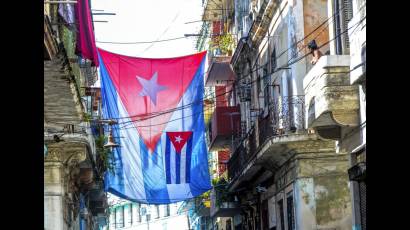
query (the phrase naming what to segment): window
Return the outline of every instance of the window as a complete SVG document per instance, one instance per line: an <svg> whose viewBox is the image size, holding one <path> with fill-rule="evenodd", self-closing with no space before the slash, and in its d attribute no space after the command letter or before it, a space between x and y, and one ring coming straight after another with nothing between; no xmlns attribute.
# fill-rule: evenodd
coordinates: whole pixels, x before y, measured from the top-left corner
<svg viewBox="0 0 410 230"><path fill-rule="evenodd" d="M293 209L293 197L292 192L291 192L287 194L287 220L288 230L295 230L295 225Z"/></svg>
<svg viewBox="0 0 410 230"><path fill-rule="evenodd" d="M349 49L350 47L348 34L346 34L346 32L348 28L348 23L351 19L353 14L352 5L352 0L335 0L334 3L334 12L337 13L340 9L341 13L336 17L335 24L335 36L339 36L336 40L336 54L349 54Z"/></svg>
<svg viewBox="0 0 410 230"><path fill-rule="evenodd" d="M121 228L119 227L124 227L124 206L121 206L116 209L116 227Z"/></svg>
<svg viewBox="0 0 410 230"><path fill-rule="evenodd" d="M170 216L170 208L169 204L165 205L164 204L164 208L165 212L164 210L164 216Z"/></svg>
<svg viewBox="0 0 410 230"><path fill-rule="evenodd" d="M346 30L348 29L348 23L352 18L353 17L352 0L343 0L343 5L342 7L344 8L343 13L343 29ZM351 48L350 47L350 44L348 35L347 34L342 38L344 38L344 42L347 49Z"/></svg>
<svg viewBox="0 0 410 230"><path fill-rule="evenodd" d="M131 226L133 223L133 212L132 208L133 210L133 206L130 202L128 210L129 212L128 217L129 215L129 222Z"/></svg>
<svg viewBox="0 0 410 230"><path fill-rule="evenodd" d="M137 222L141 222L141 215L140 204L134 204L135 211L136 217L137 218L135 218Z"/></svg>
<svg viewBox="0 0 410 230"><path fill-rule="evenodd" d="M266 84L264 87L264 107L267 108L268 108L269 104L270 94L270 90L271 92L269 84Z"/></svg>
<svg viewBox="0 0 410 230"><path fill-rule="evenodd" d="M160 216L160 212L159 205L155 205L156 213L156 218L158 219Z"/></svg>
<svg viewBox="0 0 410 230"><path fill-rule="evenodd" d="M111 209L110 212L110 228L113 227L111 228L115 229L116 224L116 220L115 216L116 218L116 213L115 209Z"/></svg>
<svg viewBox="0 0 410 230"><path fill-rule="evenodd" d="M277 66L276 54L276 50L274 46L273 49L273 50L271 54L271 72L272 74L275 70Z"/></svg>
<svg viewBox="0 0 410 230"><path fill-rule="evenodd" d="M283 199L282 199L278 201L279 214L280 220L279 219L280 223L280 230L285 230L284 225L284 212Z"/></svg>
<svg viewBox="0 0 410 230"><path fill-rule="evenodd" d="M228 230L232 230L231 225L231 220L230 219L226 221L226 225L225 229Z"/></svg>

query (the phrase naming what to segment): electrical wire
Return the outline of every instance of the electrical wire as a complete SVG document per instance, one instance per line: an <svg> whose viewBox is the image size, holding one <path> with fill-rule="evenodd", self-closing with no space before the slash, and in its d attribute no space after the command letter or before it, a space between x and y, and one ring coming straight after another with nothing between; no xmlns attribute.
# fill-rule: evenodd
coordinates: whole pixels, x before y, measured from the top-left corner
<svg viewBox="0 0 410 230"><path fill-rule="evenodd" d="M307 35L302 39L290 45L289 48L279 54L276 58L277 59L283 55L292 47L296 46L296 45L304 40L316 31L326 23L330 19L339 14L340 11L344 9L344 7L336 11L338 12L332 15L332 16L328 18L323 22ZM262 65L258 68L255 68L253 67L250 72L251 73L255 72L255 71L260 69L267 65L269 63L265 63L267 64ZM120 57L122 60L127 62L132 65L133 65L133 63L126 61L128 60L123 59ZM136 115L134 116L128 116L131 117L140 116L142 115ZM325 30L323 29L316 37ZM265 45L267 44L269 40L265 43ZM254 67L256 64L258 62L255 62ZM111 118L114 119L120 119L118 118ZM172 113L175 110L171 110ZM124 118L128 118L128 117L124 117ZM146 116L147 114L143 115ZM283 11L282 9L281 13ZM264 48L260 49L263 50L263 49ZM260 54L261 53L257 54L260 55ZM226 92L229 93L231 92ZM218 95L221 96L223 95ZM280 69L279 67L278 69ZM289 61L288 62L289 64Z"/></svg>
<svg viewBox="0 0 410 230"><path fill-rule="evenodd" d="M329 40L320 46L319 48L321 48L337 38L338 37L349 31L349 30L355 26L357 27L365 18L365 16L362 20L357 23L334 37L333 39ZM281 69L273 71L273 73L277 72L284 68L288 67L298 62L309 55L311 54L309 53L302 56L291 62L289 62L281 67L277 69ZM215 97L216 99L216 97L224 95L233 91L233 89L229 91L227 91ZM251 84L259 80L260 80L261 77L259 76L254 80L249 83ZM191 104L187 104L186 106L192 105L194 103L189 103ZM128 121L131 122L133 121Z"/></svg>
<svg viewBox="0 0 410 230"><path fill-rule="evenodd" d="M183 106L171 109L165 112L159 112L159 113L152 116L144 117L143 119L126 121L124 122L118 122L119 124L125 124L130 123L132 124L136 122L145 120L153 118L162 115L186 108L191 105L195 104L195 102L191 103L189 103ZM334 37L333 39L329 40L320 46L319 49L337 38L347 32L352 28L356 26L355 30L366 17L365 17L358 22L345 30ZM286 64L274 71L273 72L273 73L277 72L286 67L288 67L298 62L309 55L311 54L309 53L300 57L296 60L292 62ZM140 126L136 125L135 127L149 127L156 126L164 124L165 123L158 123L160 124L148 125ZM216 96L214 98L230 93L234 91L234 89L232 89ZM260 80L260 79L259 75L257 78L249 83L247 84L251 84L256 82ZM202 103L203 99L196 101L196 103L201 103ZM183 117L176 119L172 120L172 121L177 120L184 119L184 117ZM248 76L240 78L236 81L238 81L247 77ZM122 128L126 128L127 127L123 125ZM189 116L193 116L195 114L193 114ZM123 117L123 118L127 118L128 117ZM350 70L353 71L354 69Z"/></svg>
<svg viewBox="0 0 410 230"><path fill-rule="evenodd" d="M135 122L141 121L149 119L179 110L187 108L187 107L195 104L196 103L202 103L204 99L202 97L202 99L195 102L189 103L183 106L175 108L169 109L171 110L155 113L151 116L147 116L147 114L141 115L136 115L127 117L115 118L111 118L114 119L122 119L136 117L144 117L141 119L137 120L133 120L125 122L122 122L122 124L126 123ZM271 74L279 71L285 67L288 67L298 62L302 59L311 54L309 53L307 54L306 54L294 61L289 63L289 62L281 67L278 68L274 71ZM326 45L349 30L354 26L358 25L367 17L365 17L362 19L357 23L334 37L334 38L323 44L318 48L320 48ZM233 89L211 98L205 98L207 99L211 99L219 97L232 92L235 90ZM237 79L236 81L239 81L249 76L251 72L253 72L259 68L257 68L252 71L246 76ZM250 84L260 80L260 79L259 75L256 79L249 83ZM323 25L323 23L319 26L319 27ZM145 127L147 126L143 126L141 127ZM292 60L291 58L289 61ZM305 36L306 37L310 35ZM182 119L184 118L179 118Z"/></svg>
<svg viewBox="0 0 410 230"><path fill-rule="evenodd" d="M363 19L354 25L344 31L330 40L323 44L318 48L320 48L324 46L333 40L345 33L350 29L356 26L355 30L361 22L362 21L366 18L364 17ZM292 65L298 62L310 54L306 54L296 60L286 65L288 66ZM147 125L141 126L135 125L135 127L149 127L161 125L168 123L169 121L168 122L151 125ZM131 120L132 121L123 122L122 124L132 123L136 122ZM260 77L258 76L259 77L251 82L252 83L258 81ZM184 117L182 117L170 121L173 121L182 119L186 118ZM348 71L345 73L349 73L357 68L356 66L355 68ZM222 94L226 94L231 92L234 90L231 90L224 93ZM190 115L185 117L189 117L190 117L194 115L194 114ZM122 128L125 128L127 126L122 126ZM357 65L360 66L362 65Z"/></svg>
<svg viewBox="0 0 410 230"><path fill-rule="evenodd" d="M96 41L96 43L100 43L115 44L145 44L156 43L170 41L182 39L187 38L189 37L182 36L184 37L179 37L166 39L160 40L149 41L133 42L119 42L103 41Z"/></svg>

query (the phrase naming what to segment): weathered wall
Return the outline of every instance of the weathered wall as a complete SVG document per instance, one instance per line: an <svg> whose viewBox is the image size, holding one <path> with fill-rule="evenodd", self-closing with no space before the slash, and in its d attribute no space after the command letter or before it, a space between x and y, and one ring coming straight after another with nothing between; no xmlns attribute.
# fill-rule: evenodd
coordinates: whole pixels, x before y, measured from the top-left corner
<svg viewBox="0 0 410 230"><path fill-rule="evenodd" d="M48 163L45 163L44 168L44 226L46 230L55 230L64 229L63 216L63 194L64 190L63 187L62 168L62 164L57 162L52 162Z"/></svg>
<svg viewBox="0 0 410 230"><path fill-rule="evenodd" d="M305 35L304 28L304 13L303 15L304 4L303 0L290 0L289 3L288 26L288 46L290 49L288 52L288 58L290 64L300 56L304 54L302 52L298 52L299 50L298 45L299 47L302 43L295 44L297 41L302 40ZM289 86L289 95L303 95L303 78L306 72L306 61L307 60L303 59L295 63L290 66L290 70L285 72L290 76L288 76Z"/></svg>
<svg viewBox="0 0 410 230"><path fill-rule="evenodd" d="M350 230L352 225L351 203L347 172L348 164L347 155L336 155L327 157L322 159L304 159L298 160L298 178L295 184L295 193L296 215L298 229L302 229L307 230L312 229L327 229Z"/></svg>
<svg viewBox="0 0 410 230"><path fill-rule="evenodd" d="M296 229L314 229L316 225L316 220L315 216L316 210L316 206L314 194L314 185L313 178L300 178L295 181L295 209Z"/></svg>
<svg viewBox="0 0 410 230"><path fill-rule="evenodd" d="M304 29L304 33L307 35L313 31L328 18L327 0L303 0ZM304 40L304 45L307 45L314 38L319 47L320 46L329 40L329 29L325 23L324 25L310 35L308 39ZM328 49L328 45L321 49L322 52L326 52Z"/></svg>

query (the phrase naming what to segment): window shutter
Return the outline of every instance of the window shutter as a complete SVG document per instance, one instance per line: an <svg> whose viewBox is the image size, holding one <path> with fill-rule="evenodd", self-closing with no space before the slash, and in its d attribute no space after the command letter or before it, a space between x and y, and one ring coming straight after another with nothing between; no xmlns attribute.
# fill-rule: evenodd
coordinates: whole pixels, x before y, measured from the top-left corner
<svg viewBox="0 0 410 230"><path fill-rule="evenodd" d="M276 54L276 50L274 45L273 50L271 56L271 72L272 74L275 70L277 66Z"/></svg>
<svg viewBox="0 0 410 230"><path fill-rule="evenodd" d="M348 28L349 30L348 23L352 18L353 16L353 11L352 0L343 0L343 9L342 13L343 17L342 20L342 31L340 32L346 31ZM343 41L345 49L348 50L350 49L349 37L349 33L350 35L352 29L343 34Z"/></svg>

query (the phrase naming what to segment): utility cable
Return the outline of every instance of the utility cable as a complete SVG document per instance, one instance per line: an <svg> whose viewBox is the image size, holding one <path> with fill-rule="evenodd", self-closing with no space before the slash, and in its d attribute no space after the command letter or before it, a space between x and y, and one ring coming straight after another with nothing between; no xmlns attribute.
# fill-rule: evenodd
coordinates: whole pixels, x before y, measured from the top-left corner
<svg viewBox="0 0 410 230"><path fill-rule="evenodd" d="M119 122L119 124L123 124L122 128L127 127L123 125L129 123L134 124L135 122L142 121L144 120L153 118L164 114L173 112L182 109L184 109L196 103L202 103L202 99L195 102L193 102L180 107L175 108L171 109L168 111L159 113L154 115L155 116L147 117L143 118L143 119L127 121L123 122ZM355 30L358 26L366 17L362 19L354 25L348 28L344 31L337 35L332 39L326 42L319 47L320 48L326 45L337 38L338 37L349 31L349 30L355 26L356 26ZM309 55L311 54L309 53L300 57L296 60L287 64L283 65L284 66L277 69L280 69L286 67L288 67L298 62ZM219 97L232 92L235 90L233 89L229 91L227 91L214 97L215 98ZM138 127L150 127L164 124L160 123L158 124L143 126L135 126ZM258 77L257 78L249 83L247 84L251 84L256 82L260 80L258 75ZM172 120L174 121L175 120L184 119L184 117L176 119ZM280 70L278 70L273 71L276 72ZM353 71L354 69L350 70ZM192 116L194 115L189 115ZM123 117L126 118L128 117Z"/></svg>
<svg viewBox="0 0 410 230"><path fill-rule="evenodd" d="M277 59L287 52L290 48L296 46L296 45L304 40L316 31L325 24L328 20L332 18L344 9L344 7L340 9L334 14L323 22L307 35L302 39L290 45L289 48L279 54L276 58ZM251 68L253 69L249 72L252 73L261 68L262 68L268 64L267 62L266 64L262 65L258 68ZM129 64L133 64L123 59L121 58L122 60L128 62ZM114 119L118 119L116 118L111 118ZM131 116L129 117L133 117L135 116ZM323 32L324 30L320 31ZM265 46L267 43L266 41ZM146 115L147 114L143 115L146 116ZM256 61L255 64L257 63ZM218 95L221 96L223 95ZM263 50L262 48L261 50ZM278 69L280 69L279 67ZM126 116L125 118L127 118Z"/></svg>
<svg viewBox="0 0 410 230"><path fill-rule="evenodd" d="M191 105L195 104L195 102L184 105L183 107L182 107L170 109L169 111L165 112L161 112L157 114L156 114L152 117L147 116L145 115L141 115L145 118L139 120L135 120L124 122L122 122L122 124L132 122L137 122L139 121L148 119L168 113L173 112L180 109L183 109ZM318 48L320 48L326 45L333 40L345 33L353 27L361 23L366 17L365 17L357 23L334 37L334 38L323 44ZM305 57L311 54L309 53L298 58L298 59L283 66L274 71L273 73L283 69L283 67L287 67L294 64L298 62ZM216 98L232 92L235 89L232 89L214 97L212 98ZM258 75L257 79L256 79L249 83L250 84L260 80ZM235 81L239 81L247 77L246 75L245 77L239 78ZM200 103L204 100L202 99L200 100L199 103ZM131 118L129 117L122 117L125 118ZM137 116L132 116L135 117L139 117ZM206 98L209 99L211 98Z"/></svg>
<svg viewBox="0 0 410 230"><path fill-rule="evenodd" d="M366 18L364 17L363 19L354 25L344 31L336 36L332 39L326 42L319 47L320 48L326 45L332 41L333 40L345 33L349 31L348 30L356 26L355 30L361 22ZM300 61L304 58L311 54L309 53L310 54L306 54L296 60L285 65L282 67L288 67ZM146 126L137 126L136 124L136 127L146 127L160 125L164 124L165 123L160 123L158 124ZM251 84L259 80L260 77L258 75L258 78L254 80L249 84ZM121 124L131 123L136 121L130 121L124 122ZM234 90L230 90L222 94L223 95L231 92ZM184 119L184 117L180 118L174 120ZM353 70L348 71L348 73L349 73L355 69L351 69ZM221 96L220 94L219 96ZM174 121L173 119L172 121Z"/></svg>

